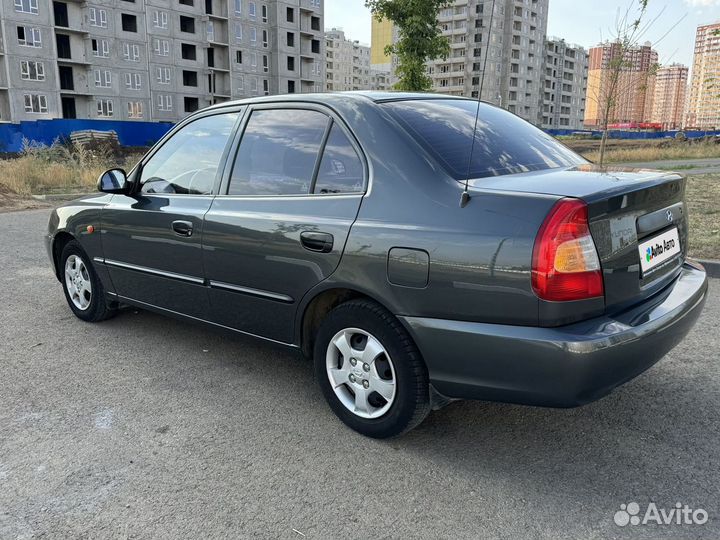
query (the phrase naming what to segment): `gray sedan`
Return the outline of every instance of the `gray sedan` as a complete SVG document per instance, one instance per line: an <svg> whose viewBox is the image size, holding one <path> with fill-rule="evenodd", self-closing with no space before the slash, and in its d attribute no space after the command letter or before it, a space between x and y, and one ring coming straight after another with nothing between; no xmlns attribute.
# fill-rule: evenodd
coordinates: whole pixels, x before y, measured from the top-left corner
<svg viewBox="0 0 720 540"><path fill-rule="evenodd" d="M52 213L46 238L49 256L73 314L93 323L114 315L121 305L132 305L296 348L313 360L319 386L336 415L351 428L371 437L392 437L415 427L433 409L455 399L484 399L554 407L576 406L595 400L653 365L683 338L698 318L706 297L707 281L703 267L687 259L688 222L683 176L654 170L599 169L541 131L504 110L472 100L425 94L354 93L265 97L221 104L191 115L160 140L130 172L110 169L97 181L100 193L61 206Z"/></svg>

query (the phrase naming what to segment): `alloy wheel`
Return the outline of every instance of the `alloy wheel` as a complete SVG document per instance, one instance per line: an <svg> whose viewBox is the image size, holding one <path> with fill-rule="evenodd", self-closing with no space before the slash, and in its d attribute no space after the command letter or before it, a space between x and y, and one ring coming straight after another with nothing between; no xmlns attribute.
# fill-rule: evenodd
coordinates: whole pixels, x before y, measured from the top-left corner
<svg viewBox="0 0 720 540"><path fill-rule="evenodd" d="M326 356L326 370L330 384L339 400L349 411L362 418L373 419L384 415L391 407L395 399L397 390L396 374L391 358L379 340L367 332L357 328L346 328L336 333L328 345Z"/></svg>
<svg viewBox="0 0 720 540"><path fill-rule="evenodd" d="M80 310L84 311L89 308L92 298L92 286L89 273L82 259L76 255L70 255L67 259L65 265L65 282L69 296L73 304Z"/></svg>

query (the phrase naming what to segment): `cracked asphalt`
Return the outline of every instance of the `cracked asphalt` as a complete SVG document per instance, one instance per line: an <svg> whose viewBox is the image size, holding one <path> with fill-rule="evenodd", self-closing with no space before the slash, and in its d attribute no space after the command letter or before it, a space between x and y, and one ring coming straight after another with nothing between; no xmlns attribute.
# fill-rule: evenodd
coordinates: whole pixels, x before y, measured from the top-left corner
<svg viewBox="0 0 720 540"><path fill-rule="evenodd" d="M127 310L108 322L92 325L74 319L50 270L41 240L49 210L0 214L0 538L407 538L720 538L720 367L720 283L713 281L704 314L688 338L652 369L600 401L578 409L556 410L479 402L456 402L434 413L416 430L399 439L378 442L353 433L334 418L313 381L310 365L291 351L141 311ZM710 519L703 525L614 525L613 514L630 501L670 509L678 502L706 510Z"/></svg>

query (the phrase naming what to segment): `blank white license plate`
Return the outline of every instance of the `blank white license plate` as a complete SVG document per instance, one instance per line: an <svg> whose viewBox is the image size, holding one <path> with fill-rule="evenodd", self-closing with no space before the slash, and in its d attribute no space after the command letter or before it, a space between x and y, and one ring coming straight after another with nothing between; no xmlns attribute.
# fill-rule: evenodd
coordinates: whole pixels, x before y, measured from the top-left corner
<svg viewBox="0 0 720 540"><path fill-rule="evenodd" d="M678 232L676 227L639 244L639 251L642 273L644 275L658 266L680 254L681 250Z"/></svg>

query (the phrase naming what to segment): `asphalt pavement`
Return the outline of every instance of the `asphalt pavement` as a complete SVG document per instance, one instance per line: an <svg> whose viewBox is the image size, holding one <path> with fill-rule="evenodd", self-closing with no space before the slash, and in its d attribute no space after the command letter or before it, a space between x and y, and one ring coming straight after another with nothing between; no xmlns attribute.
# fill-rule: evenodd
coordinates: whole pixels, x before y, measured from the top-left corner
<svg viewBox="0 0 720 540"><path fill-rule="evenodd" d="M74 319L50 270L41 240L49 210L0 213L0 538L387 538L709 538L720 538L720 336L720 282L714 280L704 314L688 338L652 369L600 401L578 409L556 410L480 402L456 402L432 414L419 428L398 439L379 441L364 438L343 426L324 403L307 362L290 351L141 311L127 310L108 322L92 325ZM642 518L650 502L667 513L678 503L708 512L706 524L614 524L622 505L637 502Z"/></svg>

